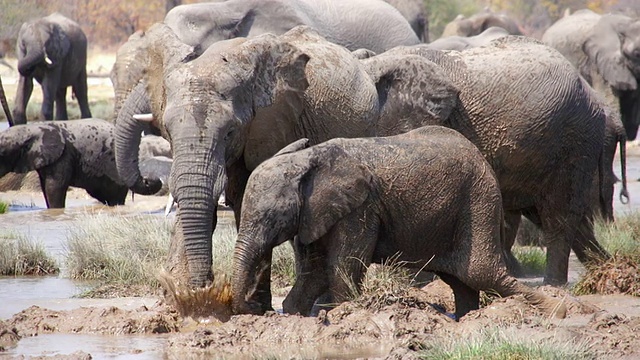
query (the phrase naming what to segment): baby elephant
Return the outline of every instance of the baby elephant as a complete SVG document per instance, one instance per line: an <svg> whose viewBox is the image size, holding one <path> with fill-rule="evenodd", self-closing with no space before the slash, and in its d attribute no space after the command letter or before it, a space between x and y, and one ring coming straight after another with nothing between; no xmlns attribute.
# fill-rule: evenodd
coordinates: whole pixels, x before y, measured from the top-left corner
<svg viewBox="0 0 640 360"><path fill-rule="evenodd" d="M33 170L37 171L44 196L48 208L64 208L68 186L84 188L90 195L102 203L112 206L124 204L128 189L120 179L116 169L114 153L114 126L105 120L97 119L82 119L78 120L37 122L14 126L0 133L0 178L9 172L23 173Z"/></svg>
<svg viewBox="0 0 640 360"><path fill-rule="evenodd" d="M501 194L492 169L475 146L456 131L437 126L426 126L398 136L374 138L336 139L305 149L305 139L294 142L260 165L250 176L244 197L238 237L235 251L232 283L234 311L238 313L260 313L271 308L269 283L272 248L293 238L297 267L297 276L295 284L284 302L284 312L308 315L318 297L328 292L333 303L343 302L349 291L349 282L360 284L367 266L373 262L378 263L399 254L398 260L413 268L436 272L452 288L455 296L455 314L458 318L479 307L479 290L496 290L502 297L521 293L532 304L550 315L564 316L566 309L562 304L520 283L508 274L501 250L502 216Z"/></svg>

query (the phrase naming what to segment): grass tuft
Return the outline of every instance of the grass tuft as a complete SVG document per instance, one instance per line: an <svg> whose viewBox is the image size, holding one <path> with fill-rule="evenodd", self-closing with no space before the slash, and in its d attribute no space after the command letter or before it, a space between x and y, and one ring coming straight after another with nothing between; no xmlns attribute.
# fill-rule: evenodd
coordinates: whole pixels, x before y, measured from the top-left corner
<svg viewBox="0 0 640 360"><path fill-rule="evenodd" d="M576 295L593 294L624 294L640 296L640 213L633 214L618 218L614 223L607 223L598 220L594 225L597 240L612 255L610 259L596 263L586 264L586 271L572 290Z"/></svg>
<svg viewBox="0 0 640 360"><path fill-rule="evenodd" d="M109 215L92 215L84 222L70 230L65 255L67 268L72 279L97 280L103 283L126 285L144 285L155 288L159 286L156 276L166 258L168 247L171 222L163 218L142 215L126 217Z"/></svg>
<svg viewBox="0 0 640 360"><path fill-rule="evenodd" d="M421 359L489 359L502 360L525 359L538 359L542 360L549 359L596 359L595 355L590 352L587 345L551 339L540 340L526 339L518 336L515 332L511 334L497 328L481 330L476 334L463 337L455 336L432 343L420 356Z"/></svg>
<svg viewBox="0 0 640 360"><path fill-rule="evenodd" d="M0 201L0 214L3 214L8 212L9 207L9 203L2 201Z"/></svg>
<svg viewBox="0 0 640 360"><path fill-rule="evenodd" d="M512 250L513 254L519 262L525 274L529 276L539 276L545 274L546 264L546 253L544 249L540 247L530 246L514 246Z"/></svg>
<svg viewBox="0 0 640 360"><path fill-rule="evenodd" d="M9 276L42 275L47 275L59 273L59 268L53 258L47 254L43 244L32 240L22 235L9 234L0 234L0 275Z"/></svg>

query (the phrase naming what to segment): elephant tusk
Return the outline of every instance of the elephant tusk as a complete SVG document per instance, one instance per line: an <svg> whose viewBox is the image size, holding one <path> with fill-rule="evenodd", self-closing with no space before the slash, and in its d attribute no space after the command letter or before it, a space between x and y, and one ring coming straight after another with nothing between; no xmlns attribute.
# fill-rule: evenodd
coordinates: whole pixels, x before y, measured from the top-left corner
<svg viewBox="0 0 640 360"><path fill-rule="evenodd" d="M53 61L49 58L47 54L45 52L45 56L44 58L45 62L49 65L53 65Z"/></svg>
<svg viewBox="0 0 640 360"><path fill-rule="evenodd" d="M172 194L170 192L169 194L167 204L165 210L165 217L167 217L170 213L174 203L175 203L175 200Z"/></svg>
<svg viewBox="0 0 640 360"><path fill-rule="evenodd" d="M150 113L146 113L148 114L137 114L133 115L133 117L134 119L139 121L150 122L154 119L152 114Z"/></svg>

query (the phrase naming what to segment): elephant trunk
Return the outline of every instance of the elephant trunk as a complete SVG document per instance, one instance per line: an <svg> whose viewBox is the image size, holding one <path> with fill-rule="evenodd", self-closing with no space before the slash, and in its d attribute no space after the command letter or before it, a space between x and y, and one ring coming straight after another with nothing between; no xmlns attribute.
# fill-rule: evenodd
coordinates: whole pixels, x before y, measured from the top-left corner
<svg viewBox="0 0 640 360"><path fill-rule="evenodd" d="M2 106L7 120L10 127L14 125L14 122L11 113L9 109L9 106L7 102L6 95L0 78L0 102Z"/></svg>
<svg viewBox="0 0 640 360"><path fill-rule="evenodd" d="M140 114L151 113L149 98L145 90L144 84L140 83L134 89L127 98L120 112L116 121L116 132L115 151L117 168L119 175L126 185L136 193L144 195L151 195L161 190L162 184L159 179L148 178L143 178L140 173L138 164L139 150L142 132L149 127L147 124L133 118L133 115Z"/></svg>
<svg viewBox="0 0 640 360"><path fill-rule="evenodd" d="M270 275L270 271L271 259L271 251L266 251L265 247L266 241L260 241L261 237L251 236L247 236L245 231L241 231L237 240L234 253L233 269L232 282L231 280L233 298L232 303L234 313L239 314L245 313L260 314L265 306L270 308L271 304L260 304L252 303L249 299L255 296L259 289L261 276L265 274Z"/></svg>
<svg viewBox="0 0 640 360"><path fill-rule="evenodd" d="M20 75L26 77L32 76L33 72L37 66L41 64L45 64L45 60L47 57L44 49L30 48L24 57L19 60L18 65L18 70Z"/></svg>
<svg viewBox="0 0 640 360"><path fill-rule="evenodd" d="M172 247L184 252L184 257L176 261L186 261L186 268L189 285L196 287L203 287L209 285L213 279L212 267L212 238L214 226L217 220L217 199L226 187L226 175L223 156L214 156L211 147L192 138L175 138L175 142L184 145L175 150L172 168L170 189L175 198L178 205L178 225L172 241ZM183 264L169 264L171 269L176 265L184 270ZM174 245L174 241L183 241L183 245Z"/></svg>

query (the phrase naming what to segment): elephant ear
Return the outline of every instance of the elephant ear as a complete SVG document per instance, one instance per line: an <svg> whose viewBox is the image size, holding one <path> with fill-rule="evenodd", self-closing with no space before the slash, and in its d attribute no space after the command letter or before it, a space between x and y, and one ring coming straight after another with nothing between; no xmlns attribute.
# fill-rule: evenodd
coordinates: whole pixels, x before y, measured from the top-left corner
<svg viewBox="0 0 640 360"><path fill-rule="evenodd" d="M380 123L382 127L396 126L392 124L407 124L408 128L404 129L388 128L390 132L406 131L421 126L429 124L444 124L449 117L453 109L457 106L459 90L440 66L420 55L399 51L373 57L369 59L362 60L365 69L376 85L381 113ZM378 136L389 135L383 130ZM406 49L411 52L413 47ZM434 50L422 49L427 52Z"/></svg>
<svg viewBox="0 0 640 360"><path fill-rule="evenodd" d="M352 159L339 147L330 145L320 153L315 164L311 165L311 169L301 180L300 189L303 199L300 212L298 239L302 244L309 244L326 234L336 223L362 205L369 196L372 188L373 176L371 172L362 165Z"/></svg>
<svg viewBox="0 0 640 360"><path fill-rule="evenodd" d="M13 166L13 171L21 173L33 170L37 170L52 164L61 156L65 148L66 141L65 136L57 125L51 124L41 125L18 125L5 130L0 137L1 156L6 158L13 157L14 161Z"/></svg>
<svg viewBox="0 0 640 360"><path fill-rule="evenodd" d="M223 58L231 70L233 75L241 85L238 90L244 92L249 91L253 96L253 104L255 108L270 106L275 100L276 95L281 91L304 92L309 85L305 73L306 65L310 58L296 47L272 34L265 34L249 40L227 52L222 53Z"/></svg>
<svg viewBox="0 0 640 360"><path fill-rule="evenodd" d="M604 15L593 28L583 45L583 50L588 57L590 62L594 65L607 83L615 89L619 91L624 91L635 90L637 87L637 82L634 76L625 63L621 50L620 31L632 21L628 18L621 15Z"/></svg>
<svg viewBox="0 0 640 360"><path fill-rule="evenodd" d="M54 65L60 63L63 59L69 52L71 48L71 41L58 23L47 23L48 31L49 36L45 44L45 52L47 57Z"/></svg>

